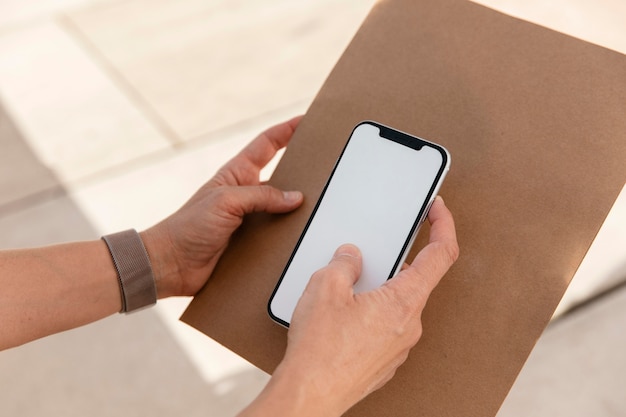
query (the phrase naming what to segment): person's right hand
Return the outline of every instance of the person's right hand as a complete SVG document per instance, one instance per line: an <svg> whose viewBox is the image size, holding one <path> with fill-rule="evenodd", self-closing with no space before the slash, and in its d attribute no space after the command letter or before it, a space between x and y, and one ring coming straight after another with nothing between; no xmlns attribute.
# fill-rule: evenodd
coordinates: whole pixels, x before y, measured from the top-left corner
<svg viewBox="0 0 626 417"><path fill-rule="evenodd" d="M378 289L354 295L353 286L361 272L361 253L354 245L344 245L337 250L329 265L313 275L295 310L288 335L288 347L284 358L257 404L274 404L274 408L264 408L278 415L319 416L338 416L367 395L385 384L406 359L410 350L418 341L422 333L421 314L432 290L457 258L459 252L453 218L442 199L438 197L433 204L428 217L432 226L428 245L421 250L412 263Z"/></svg>

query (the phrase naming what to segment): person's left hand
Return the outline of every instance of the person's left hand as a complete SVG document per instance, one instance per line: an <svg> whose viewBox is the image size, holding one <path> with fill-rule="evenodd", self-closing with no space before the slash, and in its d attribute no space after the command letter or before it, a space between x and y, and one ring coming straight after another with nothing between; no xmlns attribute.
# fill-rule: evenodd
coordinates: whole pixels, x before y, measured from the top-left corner
<svg viewBox="0 0 626 417"><path fill-rule="evenodd" d="M151 260L155 276L159 298L175 295L194 295L204 284L212 272L219 258L225 249L232 234L240 225L245 214L260 211L275 213L289 212L301 205L304 196L298 191L284 192L260 182L259 177L260 170L273 158L277 151L286 146L299 122L301 117L297 117L265 131L218 171L216 175L197 191L183 207L160 223L141 233L145 245Z"/></svg>

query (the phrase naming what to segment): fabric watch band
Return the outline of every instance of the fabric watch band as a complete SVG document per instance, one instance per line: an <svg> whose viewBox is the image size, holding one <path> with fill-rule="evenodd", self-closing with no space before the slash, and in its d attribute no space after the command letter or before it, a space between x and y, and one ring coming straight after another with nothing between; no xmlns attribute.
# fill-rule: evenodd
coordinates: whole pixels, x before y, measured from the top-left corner
<svg viewBox="0 0 626 417"><path fill-rule="evenodd" d="M121 293L122 303L121 313L130 312L156 303L157 297L155 280L147 251L138 233L133 229L128 230L101 237L107 245L117 271Z"/></svg>

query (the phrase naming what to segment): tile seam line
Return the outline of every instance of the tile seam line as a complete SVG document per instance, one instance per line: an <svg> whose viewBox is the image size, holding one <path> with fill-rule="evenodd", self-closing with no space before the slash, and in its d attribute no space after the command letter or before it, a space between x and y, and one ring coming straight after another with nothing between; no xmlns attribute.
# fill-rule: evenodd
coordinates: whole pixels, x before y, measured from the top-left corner
<svg viewBox="0 0 626 417"><path fill-rule="evenodd" d="M150 124L154 126L170 143L170 145L176 148L182 145L184 141L150 103L124 76L106 57L84 32L74 23L70 17L63 13L59 13L54 19L61 29L65 31L87 55L91 58L93 63L97 66L128 100L134 105Z"/></svg>
<svg viewBox="0 0 626 417"><path fill-rule="evenodd" d="M233 130L241 126L251 126L263 119L278 114L280 114L291 108L298 106L305 103L311 103L312 99L306 98L302 98L278 107L270 109L256 115L245 118L213 130L194 135L185 140L185 144L190 144L198 142L202 142L212 140L213 137ZM271 128L270 124L259 130L256 135L260 135L266 129ZM292 114L289 118L299 116L300 112ZM252 137L248 140L252 141L255 137Z"/></svg>
<svg viewBox="0 0 626 417"><path fill-rule="evenodd" d="M580 301L564 312L554 320L552 320L552 323L557 323L560 321L584 312L588 308L598 304L620 291L626 288L626 277L623 278L602 290Z"/></svg>
<svg viewBox="0 0 626 417"><path fill-rule="evenodd" d="M60 187L70 196L77 190L97 183L111 177L115 177L154 163L158 163L178 154L186 152L193 152L195 148L210 144L224 143L224 139L220 139L222 134L235 131L239 125L253 125L265 117L282 112L294 105L309 101L307 100L300 100L288 105L265 112L261 115L248 118L240 121L194 137L171 148L164 148L148 152L126 161L109 166L104 170L86 174L76 178L64 181L59 185L54 185L20 198L18 202L33 197L39 202L43 201L36 196L42 195L47 196L49 192ZM12 209L14 201L0 204L0 217L4 216L4 211ZM262 133L265 128L259 128L257 135ZM249 139L250 142L256 136L252 135Z"/></svg>
<svg viewBox="0 0 626 417"><path fill-rule="evenodd" d="M0 218L2 218L18 213L22 211L68 195L68 191L63 184L56 184L20 197L0 204Z"/></svg>

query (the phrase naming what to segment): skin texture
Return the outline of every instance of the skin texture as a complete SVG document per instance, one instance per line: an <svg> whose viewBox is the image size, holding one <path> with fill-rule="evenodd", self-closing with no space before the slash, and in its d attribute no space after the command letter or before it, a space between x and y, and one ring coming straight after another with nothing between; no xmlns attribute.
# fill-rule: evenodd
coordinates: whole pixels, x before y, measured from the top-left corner
<svg viewBox="0 0 626 417"><path fill-rule="evenodd" d="M361 273L361 254L356 246L344 245L337 250L329 265L314 274L296 308L289 331L287 353L266 388L241 416L338 416L367 395L382 386L393 377L396 370L406 359L410 350L418 341L422 333L421 315L430 293L459 255L453 219L442 199L437 197L428 216L431 226L429 244L395 277L376 290L354 295L352 288Z"/></svg>
<svg viewBox="0 0 626 417"><path fill-rule="evenodd" d="M218 171L216 175L195 193L182 208L162 222L141 234L149 253L155 253L153 264L155 270L160 298L175 295L194 295L204 284L212 272L219 258L225 249L232 234L240 225L245 214L253 212L283 213L291 211L302 204L303 196L299 191L284 192L260 182L259 177L261 169L275 156L278 151L287 145L301 118L297 117L287 122L275 126L265 131Z"/></svg>
<svg viewBox="0 0 626 417"><path fill-rule="evenodd" d="M303 198L301 192L285 192L260 183L259 172L280 149L287 145L301 117L297 117L266 130L224 166L179 210L158 224L140 234L151 260L156 281L158 298L180 295L193 295L202 287L212 272L231 235L240 224L245 213L257 211L280 213L291 211L301 204ZM0 349L10 348L44 336L80 326L121 311L121 297L116 271L105 243L101 239L32 249L4 251L0 252L0 316Z"/></svg>
<svg viewBox="0 0 626 417"><path fill-rule="evenodd" d="M339 416L361 399L387 382L406 359L409 351L421 337L421 314L430 293L459 255L453 219L442 199L437 197L428 216L431 226L429 244L398 275L374 291L355 295L351 288L360 276L362 260L358 248L349 244L339 248L328 266L314 274L296 308L288 335L288 347L284 358L266 387L256 400L242 412L240 416ZM253 212L286 213L300 206L304 197L297 191L285 192L261 183L259 179L260 170L288 143L301 118L295 118L266 130L223 167L176 212L161 222L140 234L152 264L159 298L195 294L207 281L233 233L240 225L245 214ZM120 311L121 300L116 271L105 243L101 239L38 248L0 252L0 350L17 346L45 336L92 322Z"/></svg>

